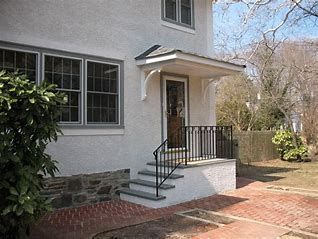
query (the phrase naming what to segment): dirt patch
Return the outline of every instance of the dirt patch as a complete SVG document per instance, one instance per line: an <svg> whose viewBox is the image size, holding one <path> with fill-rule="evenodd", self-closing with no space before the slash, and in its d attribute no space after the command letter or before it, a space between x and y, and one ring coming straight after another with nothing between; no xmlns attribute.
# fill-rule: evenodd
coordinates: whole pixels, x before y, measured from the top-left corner
<svg viewBox="0 0 318 239"><path fill-rule="evenodd" d="M318 161L306 162L289 162L278 159L276 160L271 160L260 162L251 163L250 165L244 164L240 164L238 168L238 176L244 177L264 182L268 182L273 185L280 186L286 186L298 188L302 188L312 190L318 190Z"/></svg>
<svg viewBox="0 0 318 239"><path fill-rule="evenodd" d="M218 226L214 224L200 221L177 215L174 215L167 217L137 225L101 233L93 237L93 239L151 239L184 239L191 238L200 233L202 233L218 228Z"/></svg>
<svg viewBox="0 0 318 239"><path fill-rule="evenodd" d="M186 215L202 219L206 220L220 224L229 224L235 221L236 220L226 217L222 216L207 212L200 210L194 210L192 211L191 211L183 213L185 215Z"/></svg>

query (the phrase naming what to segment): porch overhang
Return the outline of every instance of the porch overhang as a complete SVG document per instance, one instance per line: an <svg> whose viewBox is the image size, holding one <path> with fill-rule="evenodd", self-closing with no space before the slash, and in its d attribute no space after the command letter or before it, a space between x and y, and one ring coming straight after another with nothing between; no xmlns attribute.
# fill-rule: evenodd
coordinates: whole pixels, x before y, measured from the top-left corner
<svg viewBox="0 0 318 239"><path fill-rule="evenodd" d="M209 82L217 80L222 77L244 72L245 66L231 63L196 54L182 51L177 49L168 48L157 45L154 46L135 58L136 62L136 65L140 67L142 71L141 84L142 82L142 101L147 97L147 86L153 75L161 71L176 74L186 75L198 78Z"/></svg>

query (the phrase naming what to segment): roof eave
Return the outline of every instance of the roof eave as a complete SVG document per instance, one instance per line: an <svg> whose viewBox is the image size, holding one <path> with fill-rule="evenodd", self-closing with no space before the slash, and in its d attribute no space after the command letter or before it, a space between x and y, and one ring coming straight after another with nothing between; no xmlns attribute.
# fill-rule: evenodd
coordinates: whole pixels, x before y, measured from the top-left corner
<svg viewBox="0 0 318 239"><path fill-rule="evenodd" d="M190 54L181 52L179 51L175 51L168 54L167 54L141 59L136 60L136 65L140 66L144 66L152 64L161 63L173 60L178 60L190 62L207 66L215 67L219 68L233 72L243 72L245 68L245 66L243 65L239 65L227 62L216 60L200 56Z"/></svg>

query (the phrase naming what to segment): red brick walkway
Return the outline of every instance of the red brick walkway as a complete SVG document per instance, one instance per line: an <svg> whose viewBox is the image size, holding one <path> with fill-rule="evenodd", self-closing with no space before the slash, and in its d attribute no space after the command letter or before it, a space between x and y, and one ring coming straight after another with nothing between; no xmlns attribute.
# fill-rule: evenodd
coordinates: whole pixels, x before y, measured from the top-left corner
<svg viewBox="0 0 318 239"><path fill-rule="evenodd" d="M70 209L61 209L47 215L41 220L33 232L32 238L89 238L96 233L139 223L169 215L179 211L184 211L193 208L200 208L215 211L277 225L305 231L318 234L318 199L303 196L296 194L291 194L275 192L265 190L266 184L245 179L238 178L238 189L228 193L217 195L161 209L152 209L142 206L118 200Z"/></svg>

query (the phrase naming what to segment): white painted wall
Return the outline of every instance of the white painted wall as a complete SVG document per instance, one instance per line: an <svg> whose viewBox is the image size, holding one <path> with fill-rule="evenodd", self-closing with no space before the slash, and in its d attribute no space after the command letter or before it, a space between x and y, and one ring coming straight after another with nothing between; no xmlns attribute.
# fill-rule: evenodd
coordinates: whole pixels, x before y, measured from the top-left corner
<svg viewBox="0 0 318 239"><path fill-rule="evenodd" d="M161 189L159 191L159 195L167 197L165 199L157 201L150 200L121 193L120 198L124 200L154 208L164 207L209 196L231 190L236 188L236 159L214 159L212 162L200 165L199 164L195 167L185 168L179 168L174 172L177 174L183 175L183 178L175 179L168 179L164 183L173 185L176 187L167 190ZM131 189L139 190L151 193L155 193L156 188L147 187L134 184L130 184ZM139 175L139 178L152 181L154 182L155 177L151 177L142 175Z"/></svg>
<svg viewBox="0 0 318 239"><path fill-rule="evenodd" d="M207 6L210 6L210 0L195 0L195 32L191 33L174 29L163 24L161 18L161 0L70 0L64 1L34 0L30 1L20 0L2 0L0 11L0 41L4 41L68 51L76 53L89 54L109 58L124 60L124 107L125 129L118 131L109 131L101 128L96 136L96 132L76 131L83 135L73 136L67 135L59 137L58 142L49 145L48 151L59 163L60 174L64 176L85 173L103 172L125 168L131 168L133 177L136 171L144 167L146 161L153 160L152 151L161 141L160 83L159 78L152 80L149 86L148 97L146 101L140 101L140 71L133 58L153 45L160 44L206 55L211 54L212 37L207 35L212 33L212 11L207 10ZM210 124L215 122L215 117L211 117L211 103L215 100L210 98L210 102L203 102L201 81L190 77L190 124Z"/></svg>

